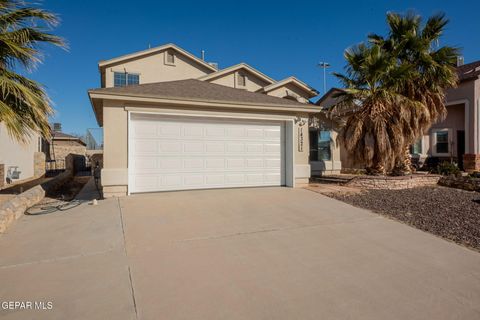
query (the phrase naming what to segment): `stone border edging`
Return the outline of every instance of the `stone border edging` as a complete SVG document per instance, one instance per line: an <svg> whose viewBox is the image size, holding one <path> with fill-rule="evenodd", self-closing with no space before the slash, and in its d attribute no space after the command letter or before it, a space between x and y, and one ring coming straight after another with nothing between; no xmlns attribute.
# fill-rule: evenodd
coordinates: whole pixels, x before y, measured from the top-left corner
<svg viewBox="0 0 480 320"><path fill-rule="evenodd" d="M346 186L362 188L367 189L384 189L397 190L418 187L437 185L437 184L441 177L440 175L426 174L413 174L415 175L401 176L358 176L353 178L345 184Z"/></svg>
<svg viewBox="0 0 480 320"><path fill-rule="evenodd" d="M12 198L0 204L0 234L5 232L10 225L16 220L20 218L28 208L40 202L44 198L46 193L56 189L65 183L69 179L73 177L73 171L67 170L54 178L44 183L31 188L24 192L15 196Z"/></svg>
<svg viewBox="0 0 480 320"><path fill-rule="evenodd" d="M439 180L438 184L443 186L471 191L475 191L480 192L480 179L478 178L464 177L444 176Z"/></svg>

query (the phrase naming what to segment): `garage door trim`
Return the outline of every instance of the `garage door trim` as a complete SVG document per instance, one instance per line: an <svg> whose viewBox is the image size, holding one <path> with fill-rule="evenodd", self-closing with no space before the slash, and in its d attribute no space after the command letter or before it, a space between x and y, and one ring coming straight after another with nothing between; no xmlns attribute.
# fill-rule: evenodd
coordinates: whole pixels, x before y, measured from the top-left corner
<svg viewBox="0 0 480 320"><path fill-rule="evenodd" d="M165 112L160 111L156 112L134 111L128 110L128 148L128 188L127 193L131 194L133 185L132 180L132 158L133 156L131 148L132 134L132 115L137 114L141 115L146 114L165 116L171 118L172 116L189 119L202 118L206 120L213 118L217 120L225 119L226 121L230 120L234 121L249 120L257 121L259 120L271 122L283 122L284 131L285 135L283 140L285 145L284 147L285 175L285 185L289 187L294 187L294 148L293 131L295 118L292 116L272 116L272 117L261 115L225 114L226 113L219 114L211 113L213 114L197 113L185 113L183 112L175 113L171 111Z"/></svg>

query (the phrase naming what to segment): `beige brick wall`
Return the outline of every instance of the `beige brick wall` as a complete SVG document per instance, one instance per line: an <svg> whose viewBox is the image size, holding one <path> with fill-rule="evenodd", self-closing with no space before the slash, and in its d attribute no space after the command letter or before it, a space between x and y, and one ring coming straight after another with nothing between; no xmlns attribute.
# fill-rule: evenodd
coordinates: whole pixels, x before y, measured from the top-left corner
<svg viewBox="0 0 480 320"><path fill-rule="evenodd" d="M86 146L82 145L75 141L65 141L59 140L61 141L54 141L53 146L50 146L50 160L56 160L56 165L57 163L56 169L65 169L65 159L68 154L74 154L81 155L85 156L86 152Z"/></svg>

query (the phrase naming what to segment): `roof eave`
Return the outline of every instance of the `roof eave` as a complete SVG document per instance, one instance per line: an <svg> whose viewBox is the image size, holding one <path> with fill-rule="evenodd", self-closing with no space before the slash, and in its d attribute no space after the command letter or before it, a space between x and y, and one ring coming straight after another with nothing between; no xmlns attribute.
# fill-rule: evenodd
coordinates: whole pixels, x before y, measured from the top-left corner
<svg viewBox="0 0 480 320"><path fill-rule="evenodd" d="M252 109L293 112L318 113L322 109L313 105L287 105L264 103L254 103L226 101L209 100L180 98L161 96L126 94L110 93L89 91L90 100L113 100L132 101L148 103L166 104L172 106L199 106L225 108ZM98 116L96 121L99 121Z"/></svg>

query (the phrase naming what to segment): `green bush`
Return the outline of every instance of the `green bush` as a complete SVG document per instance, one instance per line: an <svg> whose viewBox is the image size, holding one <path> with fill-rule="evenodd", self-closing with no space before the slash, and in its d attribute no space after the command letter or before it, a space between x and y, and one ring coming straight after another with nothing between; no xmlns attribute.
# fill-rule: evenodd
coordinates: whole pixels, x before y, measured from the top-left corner
<svg viewBox="0 0 480 320"><path fill-rule="evenodd" d="M432 173L436 173L444 175L459 175L460 173L461 172L456 163L452 163L447 161L445 161L443 162L437 166L436 170L432 170Z"/></svg>

